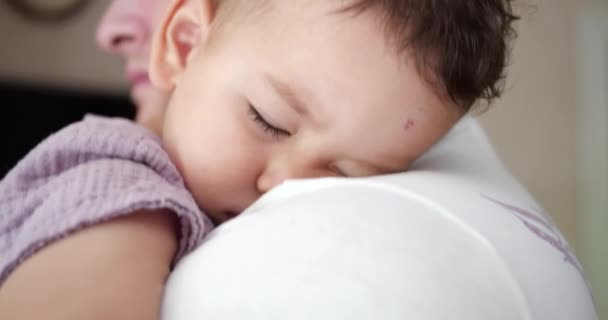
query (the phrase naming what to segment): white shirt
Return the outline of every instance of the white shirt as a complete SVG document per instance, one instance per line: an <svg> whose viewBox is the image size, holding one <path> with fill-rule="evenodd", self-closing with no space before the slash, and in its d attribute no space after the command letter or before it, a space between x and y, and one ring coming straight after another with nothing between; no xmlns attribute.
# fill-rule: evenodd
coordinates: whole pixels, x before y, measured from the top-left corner
<svg viewBox="0 0 608 320"><path fill-rule="evenodd" d="M390 320L395 319L437 320L452 319L483 320L493 319L568 320L593 320L597 318L588 286L579 264L562 235L526 190L511 176L498 159L476 121L467 117L405 173L358 179L328 178L286 182L263 197L239 217L215 230L203 245L179 264L169 280L163 307L163 318L171 320L209 319L219 320L236 319Z"/></svg>

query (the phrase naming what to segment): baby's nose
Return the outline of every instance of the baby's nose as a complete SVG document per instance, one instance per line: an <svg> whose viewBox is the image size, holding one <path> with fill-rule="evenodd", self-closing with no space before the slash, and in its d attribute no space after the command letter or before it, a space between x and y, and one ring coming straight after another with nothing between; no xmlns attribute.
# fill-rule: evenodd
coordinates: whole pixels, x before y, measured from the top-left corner
<svg viewBox="0 0 608 320"><path fill-rule="evenodd" d="M313 178L317 177L328 176L327 172L308 166L285 165L267 169L258 177L257 184L258 191L263 194L287 180L298 179Z"/></svg>
<svg viewBox="0 0 608 320"><path fill-rule="evenodd" d="M103 49L111 53L128 54L139 53L144 49L150 35L150 29L143 20L134 15L122 15L118 16L112 14L112 10L110 9L100 24L97 30L97 44Z"/></svg>
<svg viewBox="0 0 608 320"><path fill-rule="evenodd" d="M276 175L264 174L262 174L258 179L257 183L257 187L260 193L264 194L265 193L269 191L286 180L286 178L282 178Z"/></svg>

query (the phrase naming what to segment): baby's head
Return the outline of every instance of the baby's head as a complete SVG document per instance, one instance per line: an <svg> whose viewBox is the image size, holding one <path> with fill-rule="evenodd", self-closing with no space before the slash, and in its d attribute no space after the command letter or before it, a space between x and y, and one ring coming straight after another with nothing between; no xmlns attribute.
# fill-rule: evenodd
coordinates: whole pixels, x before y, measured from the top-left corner
<svg viewBox="0 0 608 320"><path fill-rule="evenodd" d="M200 206L216 221L222 221L242 211L261 195L286 179L332 176L358 177L402 171L443 136L479 98L490 100L500 95L499 85L503 72L513 18L510 0L224 0L175 0L155 37L152 53L151 74L156 84L174 91L168 106L163 135L168 150Z"/></svg>

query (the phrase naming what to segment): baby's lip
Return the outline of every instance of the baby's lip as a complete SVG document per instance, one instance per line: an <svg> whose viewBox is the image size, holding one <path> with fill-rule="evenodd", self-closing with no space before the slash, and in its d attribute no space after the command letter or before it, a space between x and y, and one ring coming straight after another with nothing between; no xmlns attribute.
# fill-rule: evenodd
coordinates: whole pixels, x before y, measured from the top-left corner
<svg viewBox="0 0 608 320"><path fill-rule="evenodd" d="M240 212L234 211L221 211L214 214L209 214L208 216L216 226L217 226L232 219L236 217L240 214Z"/></svg>

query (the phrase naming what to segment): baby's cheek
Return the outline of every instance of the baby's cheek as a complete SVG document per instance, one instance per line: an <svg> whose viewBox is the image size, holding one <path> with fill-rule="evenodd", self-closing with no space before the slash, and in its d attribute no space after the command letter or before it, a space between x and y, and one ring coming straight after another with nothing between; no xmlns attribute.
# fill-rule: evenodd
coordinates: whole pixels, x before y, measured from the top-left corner
<svg viewBox="0 0 608 320"><path fill-rule="evenodd" d="M164 126L163 131L162 137L162 141L163 147L170 159L173 164L177 169L179 173L183 176L184 175L183 168L183 163L176 144L174 143L175 139L173 138L173 134L171 126Z"/></svg>
<svg viewBox="0 0 608 320"><path fill-rule="evenodd" d="M414 128L416 124L414 120L415 119L410 118L406 118L408 119L405 122L404 129L407 131Z"/></svg>

